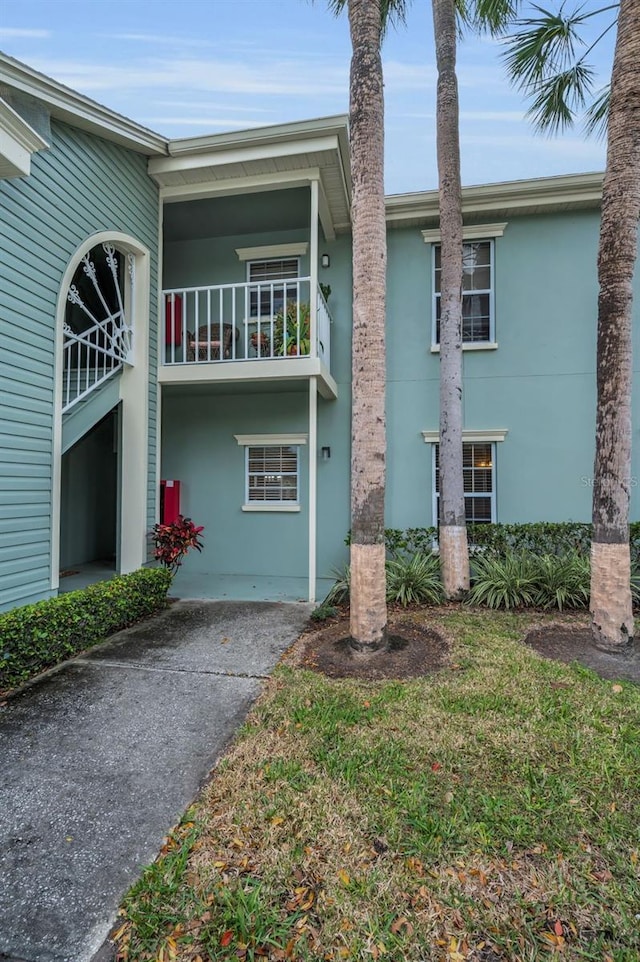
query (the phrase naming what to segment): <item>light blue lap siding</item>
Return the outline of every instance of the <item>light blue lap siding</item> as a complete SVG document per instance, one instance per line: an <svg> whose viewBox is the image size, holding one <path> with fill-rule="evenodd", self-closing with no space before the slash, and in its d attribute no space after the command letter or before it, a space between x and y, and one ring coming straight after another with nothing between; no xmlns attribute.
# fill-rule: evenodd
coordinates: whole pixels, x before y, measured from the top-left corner
<svg viewBox="0 0 640 962"><path fill-rule="evenodd" d="M93 232L116 231L131 235L151 251L149 474L147 523L152 526L155 510L155 438L157 328L156 309L158 209L157 188L148 176L146 157L69 126L52 122L52 148L33 155L31 177L0 182L0 335L2 369L0 395L0 610L50 595L52 440L54 409L54 357L56 304L62 276L74 252ZM28 553L23 550L28 528Z"/></svg>

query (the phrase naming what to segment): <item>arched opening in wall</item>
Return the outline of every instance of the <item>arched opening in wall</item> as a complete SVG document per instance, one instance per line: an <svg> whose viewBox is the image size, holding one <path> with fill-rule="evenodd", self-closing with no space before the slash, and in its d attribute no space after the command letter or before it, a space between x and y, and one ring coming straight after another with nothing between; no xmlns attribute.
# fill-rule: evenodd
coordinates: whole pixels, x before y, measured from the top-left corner
<svg viewBox="0 0 640 962"><path fill-rule="evenodd" d="M67 292L64 325L62 399L63 414L79 403L130 362L132 351L132 328L130 316L135 275L135 257L130 253L125 253L108 241L93 247L82 257L75 271Z"/></svg>
<svg viewBox="0 0 640 962"><path fill-rule="evenodd" d="M150 253L132 237L114 232L103 232L86 239L69 262L60 287L57 314L57 370L52 513L52 588L66 591L118 573L133 571L146 561L149 502L148 476L150 443L148 437Z"/></svg>
<svg viewBox="0 0 640 962"><path fill-rule="evenodd" d="M60 527L60 590L64 592L95 581L108 579L116 573L118 548L120 422L118 405L103 417L85 434L63 454L61 466Z"/></svg>

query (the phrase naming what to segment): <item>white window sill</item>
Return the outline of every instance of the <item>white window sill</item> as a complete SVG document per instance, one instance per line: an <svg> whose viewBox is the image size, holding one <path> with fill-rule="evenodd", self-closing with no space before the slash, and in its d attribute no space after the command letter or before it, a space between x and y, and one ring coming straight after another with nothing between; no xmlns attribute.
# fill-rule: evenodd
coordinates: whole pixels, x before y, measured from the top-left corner
<svg viewBox="0 0 640 962"><path fill-rule="evenodd" d="M498 346L498 342L467 342L463 344L463 351L490 351L497 350ZM431 353L440 353L440 344L432 344L430 349Z"/></svg>
<svg viewBox="0 0 640 962"><path fill-rule="evenodd" d="M301 509L299 504L286 504L254 503L242 505L242 512L300 512Z"/></svg>

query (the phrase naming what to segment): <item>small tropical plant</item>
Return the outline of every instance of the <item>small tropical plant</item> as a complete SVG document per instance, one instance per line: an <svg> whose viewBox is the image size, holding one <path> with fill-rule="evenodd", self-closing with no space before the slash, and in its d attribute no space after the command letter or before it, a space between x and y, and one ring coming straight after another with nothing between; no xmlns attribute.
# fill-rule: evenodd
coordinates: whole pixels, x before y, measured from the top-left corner
<svg viewBox="0 0 640 962"><path fill-rule="evenodd" d="M338 615L338 609L334 606L323 602L311 612L310 617L312 621L321 622Z"/></svg>
<svg viewBox="0 0 640 962"><path fill-rule="evenodd" d="M203 547L200 535L203 530L203 526L196 526L191 519L179 515L174 522L166 524L156 524L152 531L152 537L155 545L154 558L169 570L172 576L176 573L188 551L194 547L200 553Z"/></svg>
<svg viewBox="0 0 640 962"><path fill-rule="evenodd" d="M398 557L386 562L386 594L388 602L396 602L405 607L411 603L439 604L443 599L443 588L440 576L440 563L438 555L417 553L410 557Z"/></svg>
<svg viewBox="0 0 640 962"><path fill-rule="evenodd" d="M545 555L532 558L536 581L534 601L536 605L545 608L580 608L588 606L590 594L590 561L588 556L581 555L576 552L572 552L562 555Z"/></svg>
<svg viewBox="0 0 640 962"><path fill-rule="evenodd" d="M311 352L310 323L310 305L305 302L290 301L286 304L286 309L277 313L274 320L274 354L278 356L293 355L308 356Z"/></svg>
<svg viewBox="0 0 640 962"><path fill-rule="evenodd" d="M631 592L634 605L640 606L640 564L636 564L632 566L631 577Z"/></svg>
<svg viewBox="0 0 640 962"><path fill-rule="evenodd" d="M350 593L350 566L346 565L342 571L334 571L337 577L335 582L322 603L321 607L330 607L348 601Z"/></svg>
<svg viewBox="0 0 640 962"><path fill-rule="evenodd" d="M406 606L413 603L438 604L443 600L442 584L440 578L438 556L431 553L425 554L419 552L409 557L405 556L394 557L386 562L386 598L388 602L394 602ZM337 578L322 604L321 608L328 607L350 601L350 568L348 564L342 571L336 572Z"/></svg>
<svg viewBox="0 0 640 962"><path fill-rule="evenodd" d="M524 554L509 553L502 557L497 557L491 554L474 556L473 563L473 584L469 596L470 603L485 605L491 608L510 608L535 604L536 592L536 574L534 562L531 556Z"/></svg>

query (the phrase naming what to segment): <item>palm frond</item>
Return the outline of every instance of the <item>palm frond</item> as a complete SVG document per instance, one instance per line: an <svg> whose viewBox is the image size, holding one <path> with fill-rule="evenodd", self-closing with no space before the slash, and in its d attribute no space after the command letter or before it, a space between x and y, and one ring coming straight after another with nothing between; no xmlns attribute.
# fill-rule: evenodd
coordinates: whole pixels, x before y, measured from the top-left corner
<svg viewBox="0 0 640 962"><path fill-rule="evenodd" d="M408 5L411 0L381 0L381 7L382 29L383 36L391 26L396 26L405 24ZM328 10L338 17L347 6L349 0L327 0Z"/></svg>
<svg viewBox="0 0 640 962"><path fill-rule="evenodd" d="M592 88L595 74L592 68L583 64L574 64L573 66L539 82L530 108L527 114L532 120L535 127L543 133L553 134L572 126L578 113L582 111Z"/></svg>
<svg viewBox="0 0 640 962"><path fill-rule="evenodd" d="M509 26L516 18L522 5L522 0L475 0L469 11L467 4L467 21L473 30L478 33L488 33L493 36L498 36L503 34Z"/></svg>
<svg viewBox="0 0 640 962"><path fill-rule="evenodd" d="M381 8L383 28L383 35L389 27L404 25L406 22L407 11L410 0L382 0L381 4Z"/></svg>
<svg viewBox="0 0 640 962"><path fill-rule="evenodd" d="M540 16L522 21L518 25L519 29L505 41L507 51L504 58L508 74L515 85L528 92L534 90L543 82L570 69L578 59L577 52L578 46L585 46L576 29L586 19L579 9L569 15L565 15L562 7L557 13L535 6Z"/></svg>
<svg viewBox="0 0 640 962"><path fill-rule="evenodd" d="M588 136L594 136L600 139L605 139L607 128L610 98L610 85L607 85L597 96L586 112L585 131Z"/></svg>

